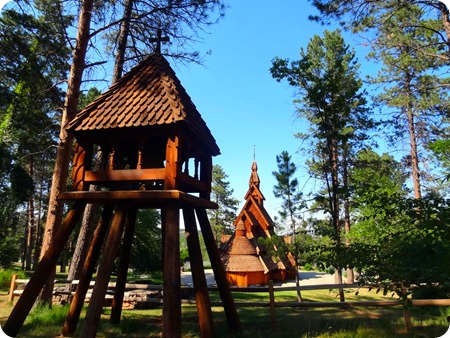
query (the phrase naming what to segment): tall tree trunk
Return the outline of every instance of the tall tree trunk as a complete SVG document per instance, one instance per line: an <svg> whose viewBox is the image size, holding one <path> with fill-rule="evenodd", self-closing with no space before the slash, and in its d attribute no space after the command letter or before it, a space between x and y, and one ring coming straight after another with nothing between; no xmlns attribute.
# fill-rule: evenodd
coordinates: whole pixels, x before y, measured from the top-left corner
<svg viewBox="0 0 450 338"><path fill-rule="evenodd" d="M27 231L26 246L25 265L25 269L29 271L32 269L33 249L35 241L34 236L35 238L35 224L34 211L35 213L34 206L34 198L30 196L28 203L28 214Z"/></svg>
<svg viewBox="0 0 450 338"><path fill-rule="evenodd" d="M343 171L343 187L345 192L344 199L344 205L343 203L344 211L344 222L345 244L347 247L350 246L350 241L348 235L351 227L350 212L349 184L348 161L349 156L348 145L347 143L344 143L343 148L343 157L342 161ZM354 274L353 269L347 267L347 283L352 284L354 283Z"/></svg>
<svg viewBox="0 0 450 338"><path fill-rule="evenodd" d="M69 268L68 280L79 279L81 275L83 267L91 242L92 237L96 228L97 218L100 209L98 204L87 204L83 217L82 222L76 244ZM94 165L94 170L100 170L104 162L103 156L101 151L98 150ZM91 185L89 189L91 191L97 191L99 186Z"/></svg>
<svg viewBox="0 0 450 338"><path fill-rule="evenodd" d="M38 208L37 213L38 217L36 221L36 234L35 238L34 251L33 266L32 268L34 272L36 268L39 260L40 249L42 244L42 239L43 231L41 223L42 217L41 219L42 211L42 207L43 189L43 185L41 181L39 192Z"/></svg>
<svg viewBox="0 0 450 338"><path fill-rule="evenodd" d="M336 245L339 249L341 243L340 214L339 201L340 200L339 193L339 175L338 152L337 140L332 140L329 142L330 146L329 150L331 173L331 184L332 212L332 216ZM339 263L336 267L335 280L337 284L342 284L343 281L342 276L342 268ZM342 302L345 301L344 296L343 289L339 288L340 301Z"/></svg>
<svg viewBox="0 0 450 338"><path fill-rule="evenodd" d="M112 81L113 84L119 80L122 76L126 50L128 37L129 33L129 28L132 11L133 4L133 0L125 0L124 7L124 12L122 20L118 37L116 57L115 58L115 62Z"/></svg>
<svg viewBox="0 0 450 338"><path fill-rule="evenodd" d="M88 252L90 244L90 240L93 234L97 223L96 220L99 213L99 205L88 204L85 210L77 241L69 268L68 280L79 279L83 267L83 263ZM124 4L124 12L117 41L117 49L113 73L112 84L118 81L122 76L128 37L130 21L132 12L133 0L126 0ZM99 170L104 163L101 151L98 151L94 166L94 170ZM98 186L92 185L90 187L90 191L94 191L98 190Z"/></svg>
<svg viewBox="0 0 450 338"><path fill-rule="evenodd" d="M33 250L36 224L34 214L35 216L34 201L34 193L29 197L28 204L28 214L27 231L26 246L25 265L25 269L29 271L32 267ZM29 173L30 177L34 177L33 159L31 156L29 166Z"/></svg>
<svg viewBox="0 0 450 338"><path fill-rule="evenodd" d="M297 250L295 249L294 258L295 279L296 286L297 290L297 300L298 302L302 302L302 298L300 289L299 276L298 261ZM295 247L296 243L296 237L295 239L296 231L296 224L292 208L291 210L291 206L289 209L290 215L291 224L293 233L293 239L292 243ZM291 205L292 201L289 201L289 205Z"/></svg>
<svg viewBox="0 0 450 338"><path fill-rule="evenodd" d="M419 161L417 144L416 133L415 125L414 114L412 107L408 107L407 115L409 136L410 140L411 165L411 171L413 183L414 192L414 196L417 200L421 198L421 187L420 176Z"/></svg>
<svg viewBox="0 0 450 338"><path fill-rule="evenodd" d="M76 116L79 94L83 73L85 66L85 58L90 35L90 26L93 7L93 0L82 0L80 9L77 34L76 43L71 66L61 123L60 138L57 149L57 156L52 179L52 187L50 193L49 205L46 224L41 252L41 259L50 246L53 238L62 223L63 209L63 203L58 202L57 197L59 193L64 191L67 179L72 147L73 137L66 132L66 125ZM41 300L50 304L52 296L54 275L55 270L48 280L41 295Z"/></svg>
<svg viewBox="0 0 450 338"><path fill-rule="evenodd" d="M443 25L446 35L446 40L448 56L450 57L450 25L449 10L447 7L447 5L442 2L440 2L440 8Z"/></svg>

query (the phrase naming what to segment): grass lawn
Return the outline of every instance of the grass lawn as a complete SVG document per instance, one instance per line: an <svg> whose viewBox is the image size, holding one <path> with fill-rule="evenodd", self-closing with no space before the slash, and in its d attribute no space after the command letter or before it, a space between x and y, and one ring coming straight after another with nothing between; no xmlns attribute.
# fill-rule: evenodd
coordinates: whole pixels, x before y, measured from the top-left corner
<svg viewBox="0 0 450 338"><path fill-rule="evenodd" d="M448 326L446 319L450 314L450 307L425 307L412 309L411 314L413 326L412 333L406 333L401 307L377 308L376 307L347 309L326 308L316 309L294 308L276 308L276 327L272 330L270 314L268 307L237 307L242 324L242 332L235 334L229 333L224 313L222 307L213 307L216 337L301 337L336 338L359 337L363 338L404 337L438 337L444 334ZM121 324L115 325L108 322L110 309L106 308L102 317L98 337L161 337L161 309L143 310L123 310ZM54 306L52 310L36 308L30 313L18 337L56 337L60 333L68 307ZM182 323L183 337L199 337L197 314L195 306L187 305L182 308ZM324 290L322 291L302 291L304 301L338 301L337 292ZM346 292L347 301L393 299L388 296L383 296L374 292L363 289L356 295L355 290ZM234 293L235 301L268 301L268 295L261 293ZM8 304L6 292L2 291L0 298L0 323L4 323L13 306ZM275 293L275 301L294 301L296 297L295 292L283 292ZM211 300L218 300L218 295L211 292ZM78 328L83 324L81 318Z"/></svg>

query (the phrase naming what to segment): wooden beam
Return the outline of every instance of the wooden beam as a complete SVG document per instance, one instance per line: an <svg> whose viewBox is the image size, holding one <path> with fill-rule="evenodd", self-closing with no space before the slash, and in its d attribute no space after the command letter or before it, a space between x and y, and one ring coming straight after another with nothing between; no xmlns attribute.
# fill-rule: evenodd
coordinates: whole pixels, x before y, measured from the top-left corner
<svg viewBox="0 0 450 338"><path fill-rule="evenodd" d="M117 278L114 293L110 318L110 321L114 323L119 323L121 315L127 276L130 257L137 215L137 209L135 206L131 206L129 211L127 219L123 242L122 245L121 256Z"/></svg>
<svg viewBox="0 0 450 338"><path fill-rule="evenodd" d="M32 307L47 279L56 265L58 259L67 242L67 241L83 211L87 201L77 201L69 212L53 239L51 244L39 263L37 268L9 316L3 327L4 334L13 337L17 335Z"/></svg>
<svg viewBox="0 0 450 338"><path fill-rule="evenodd" d="M209 193L208 188L209 190L208 184L192 177L190 175L183 173L179 173L179 183L181 187L182 190L186 192L194 192Z"/></svg>
<svg viewBox="0 0 450 338"><path fill-rule="evenodd" d="M173 202L166 204L162 211L162 221L164 246L163 291L163 308L162 333L163 337L181 337L181 287L180 264L179 241L179 205Z"/></svg>
<svg viewBox="0 0 450 338"><path fill-rule="evenodd" d="M195 209L206 247L214 273L219 292L223 305L229 328L233 332L240 331L241 327L240 321L234 301L226 276L225 270L220 257L206 211L205 209L199 208Z"/></svg>
<svg viewBox="0 0 450 338"><path fill-rule="evenodd" d="M58 200L85 200L91 203L104 203L122 200L129 200L138 202L143 204L143 206L148 205L150 208L154 203L159 207L161 203L169 202L174 200L178 200L183 204L195 207L202 207L206 209L217 209L218 205L215 203L205 199L176 190L158 190L154 191L148 190L127 190L125 191L76 191L60 193L58 196Z"/></svg>
<svg viewBox="0 0 450 338"><path fill-rule="evenodd" d="M194 284L195 294L201 337L214 337L214 330L212 312L203 264L197 227L194 210L191 208L183 208L184 220L189 254L189 258L191 265L192 276Z"/></svg>
<svg viewBox="0 0 450 338"><path fill-rule="evenodd" d="M150 181L159 180L163 181L165 178L166 168L159 168L155 169L140 169L118 170L94 171L85 171L85 181L91 183L100 183L120 181Z"/></svg>
<svg viewBox="0 0 450 338"><path fill-rule="evenodd" d="M124 201L118 203L112 220L109 232L103 254L103 259L100 265L95 285L93 289L92 294L87 311L83 327L80 333L80 337L87 338L95 338L97 331L106 293L113 265L118 252L124 225L130 204L130 202Z"/></svg>
<svg viewBox="0 0 450 338"><path fill-rule="evenodd" d="M166 161L164 189L167 190L175 189L179 188L177 180L178 180L178 175L181 170L181 164L179 167L178 163L180 155L179 154L180 151L179 146L179 140L178 136L172 135L174 136L169 137L167 142L166 149Z"/></svg>
<svg viewBox="0 0 450 338"><path fill-rule="evenodd" d="M85 297L90 285L91 280L107 233L113 211L113 204L107 204L104 208L100 219L95 231L86 257L78 284L74 295L70 304L70 308L63 327L62 332L62 337L70 337L74 335L76 328L82 309Z"/></svg>

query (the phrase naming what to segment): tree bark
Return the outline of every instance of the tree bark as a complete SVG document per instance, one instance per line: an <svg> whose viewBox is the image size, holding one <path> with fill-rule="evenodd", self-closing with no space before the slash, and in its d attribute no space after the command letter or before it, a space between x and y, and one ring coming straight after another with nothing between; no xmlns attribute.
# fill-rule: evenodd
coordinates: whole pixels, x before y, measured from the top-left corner
<svg viewBox="0 0 450 338"><path fill-rule="evenodd" d="M130 21L132 12L133 0L125 0L124 7L124 12L122 20L118 37L116 57L115 58L115 62L112 81L113 84L119 80L122 76L126 50L129 31Z"/></svg>
<svg viewBox="0 0 450 338"><path fill-rule="evenodd" d="M91 240L97 224L97 216L99 213L100 208L98 204L88 204L85 209L79 233L69 269L68 280L79 279L83 268L83 262L84 262L89 249ZM94 165L94 170L100 170L100 169L104 162L102 152L98 150ZM91 185L89 189L91 191L97 191L99 186Z"/></svg>
<svg viewBox="0 0 450 338"><path fill-rule="evenodd" d="M350 241L348 237L348 232L349 234L351 228L350 209L349 186L348 160L349 157L348 144L344 142L343 149L343 158L342 162L343 170L343 185L345 193L343 206L344 210L344 222L345 244L347 247L350 246ZM354 280L354 273L352 268L347 267L347 284L353 284Z"/></svg>
<svg viewBox="0 0 450 338"><path fill-rule="evenodd" d="M417 143L415 125L414 114L412 108L408 107L407 115L409 136L410 138L411 167L412 180L413 180L414 195L415 199L421 199L421 187L420 176L419 161Z"/></svg>
<svg viewBox="0 0 450 338"><path fill-rule="evenodd" d="M77 34L75 49L73 55L65 101L63 109L57 154L52 180L52 187L50 193L49 205L45 230L41 251L41 259L51 244L54 236L62 222L63 210L63 204L56 199L60 192L64 191L67 179L72 147L73 136L67 133L66 128L67 124L73 119L77 112L78 101L83 72L85 67L85 58L90 35L90 26L93 7L93 0L82 0L80 9ZM41 295L41 300L50 303L52 295L55 270L49 277Z"/></svg>
<svg viewBox="0 0 450 338"><path fill-rule="evenodd" d="M42 244L42 239L43 231L41 223L42 205L43 189L43 185L41 181L39 192L38 209L37 213L38 217L36 223L36 232L34 248L35 248L34 253L33 264L32 268L34 272L35 271L39 260L40 249Z"/></svg>
<svg viewBox="0 0 450 338"><path fill-rule="evenodd" d="M27 233L26 246L25 265L25 269L29 271L32 267L33 250L36 224L34 214L35 214L34 203L34 192L33 195L29 197L28 204L28 212ZM30 177L33 177L33 161L31 157L29 165L29 173Z"/></svg>
<svg viewBox="0 0 450 338"><path fill-rule="evenodd" d="M442 2L439 3L440 6L441 16L443 24L443 25L446 35L447 52L448 52L450 58L450 27L449 10L446 5Z"/></svg>
<svg viewBox="0 0 450 338"><path fill-rule="evenodd" d="M96 223L96 217L99 212L99 206L92 204L88 204L85 210L76 245L69 268L68 280L79 279L83 267L83 263L87 254L90 244L90 240L95 229ZM126 0L124 6L124 13L118 37L117 48L112 80L112 84L118 81L122 75L128 36L129 34L129 28L132 11L133 0ZM98 151L94 166L94 170L99 170L104 163L104 160L101 151ZM90 191L94 191L98 190L98 186L92 185L90 187Z"/></svg>

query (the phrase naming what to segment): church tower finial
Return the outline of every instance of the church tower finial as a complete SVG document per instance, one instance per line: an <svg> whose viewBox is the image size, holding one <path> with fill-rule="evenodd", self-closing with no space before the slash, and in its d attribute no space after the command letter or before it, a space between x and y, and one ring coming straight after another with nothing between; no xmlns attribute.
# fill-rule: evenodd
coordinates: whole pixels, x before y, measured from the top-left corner
<svg viewBox="0 0 450 338"><path fill-rule="evenodd" d="M169 38L170 37L162 37L162 29L158 28L157 31L157 36L154 38L150 38L149 41L152 42L156 42L157 44L155 49L155 53L157 54L161 54L161 42L166 42L170 41Z"/></svg>
<svg viewBox="0 0 450 338"><path fill-rule="evenodd" d="M250 178L249 183L250 187L253 183L254 184L259 188L260 181L259 176L257 172L258 169L256 161L253 161L251 169L252 169L252 172Z"/></svg>

